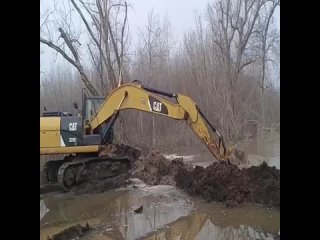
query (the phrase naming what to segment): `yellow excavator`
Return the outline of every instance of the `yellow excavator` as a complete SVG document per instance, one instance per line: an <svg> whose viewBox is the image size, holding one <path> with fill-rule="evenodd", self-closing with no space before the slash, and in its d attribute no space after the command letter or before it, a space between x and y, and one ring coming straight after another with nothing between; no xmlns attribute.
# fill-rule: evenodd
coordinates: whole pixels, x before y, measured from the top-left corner
<svg viewBox="0 0 320 240"><path fill-rule="evenodd" d="M190 98L181 94L170 93L162 91L145 86L138 80L121 85L113 90L107 97L88 97L83 92L82 101L82 112L75 103L74 106L79 112L77 116L64 112L56 112L44 111L40 117L40 155L64 155L64 159L47 161L42 171L42 179L43 183L59 183L67 191L77 184L92 179L97 179L116 176L129 171L132 166L132 159L137 159L142 154L138 149L120 150L113 148L113 127L120 111L127 109L133 109L165 116L178 120L185 120L195 133L205 144L209 150L218 161L227 160L231 150L227 150L223 138L204 115L197 104ZM174 100L171 101L164 99L161 95Z"/></svg>

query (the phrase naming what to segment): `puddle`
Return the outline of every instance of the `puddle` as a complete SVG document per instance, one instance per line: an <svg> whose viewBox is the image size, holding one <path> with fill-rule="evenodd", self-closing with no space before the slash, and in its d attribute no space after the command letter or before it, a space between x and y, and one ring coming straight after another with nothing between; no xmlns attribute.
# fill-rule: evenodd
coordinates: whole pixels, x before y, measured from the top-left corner
<svg viewBox="0 0 320 240"><path fill-rule="evenodd" d="M50 209L43 217L40 222L41 226L40 237L44 239L69 227L78 224L93 226L94 230L82 239L175 239L179 236L185 239L273 239L272 234L280 231L280 214L278 210L266 209L250 206L232 209L228 209L218 203L204 203L193 199L171 186L162 185L151 187L144 187L133 190L121 190L91 195L79 198L66 198L54 196L43 199L43 203ZM141 214L134 214L134 210L143 205L143 210Z"/></svg>

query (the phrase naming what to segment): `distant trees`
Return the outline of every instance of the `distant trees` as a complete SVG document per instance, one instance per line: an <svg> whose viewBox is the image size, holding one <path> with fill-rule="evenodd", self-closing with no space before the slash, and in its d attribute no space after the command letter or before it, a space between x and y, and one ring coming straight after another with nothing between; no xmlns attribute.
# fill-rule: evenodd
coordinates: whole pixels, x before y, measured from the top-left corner
<svg viewBox="0 0 320 240"><path fill-rule="evenodd" d="M262 124L264 119L263 102L264 91L266 87L265 82L266 67L269 60L269 53L272 49L279 38L279 34L275 31L270 35L271 23L275 8L281 3L277 0L226 0L216 2L216 4L209 4L207 10L207 14L213 37L213 42L219 49L218 54L223 67L227 84L227 102L228 108L227 115L232 128L236 129L242 126L247 117L243 119L241 116L243 112L241 105L243 102L248 103L249 99L241 101L240 91L244 76L248 77L249 73L244 70L254 63L256 67L260 68L259 64L261 64L261 80L258 81L262 90L261 102L261 120ZM247 88L247 96L252 96L253 92ZM246 110L247 113L251 110Z"/></svg>

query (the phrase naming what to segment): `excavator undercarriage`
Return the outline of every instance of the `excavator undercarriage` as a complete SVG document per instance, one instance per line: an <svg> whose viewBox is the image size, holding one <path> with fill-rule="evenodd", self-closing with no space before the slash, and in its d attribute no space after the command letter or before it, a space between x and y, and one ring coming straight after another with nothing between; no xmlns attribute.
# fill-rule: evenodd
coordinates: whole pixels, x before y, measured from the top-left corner
<svg viewBox="0 0 320 240"><path fill-rule="evenodd" d="M131 169L135 160L136 160L141 156L141 152L139 149L128 146L120 145L109 145L113 148L117 149L118 151L104 155L105 153L100 156L96 154L87 154L69 155L60 160L50 160L46 162L41 172L42 184L55 184L57 183L64 188L64 190L68 191L74 186L90 180L98 180L117 176L121 174L128 173ZM99 152L103 154L103 151Z"/></svg>
<svg viewBox="0 0 320 240"><path fill-rule="evenodd" d="M232 150L227 150L222 137L203 114L198 106L189 97L179 94L168 93L151 88L143 86L140 81L133 81L132 83L124 84L118 87L111 92L107 98L101 97L87 97L83 91L82 112L75 103L75 107L79 112L78 116L72 116L71 114L62 112L44 112L40 118L40 155L65 155L59 160L53 160L47 161L42 171L42 183L46 184L59 183L66 191L70 190L73 186L87 181L93 179L103 179L116 176L120 174L127 173L132 168L134 161L138 159L142 154L139 149L123 145L113 145L113 127L120 111L127 109L134 109L159 115L163 115L176 120L185 120L195 133L206 145L215 158L220 161L227 160ZM169 101L157 95L162 95L174 99L174 102Z"/></svg>

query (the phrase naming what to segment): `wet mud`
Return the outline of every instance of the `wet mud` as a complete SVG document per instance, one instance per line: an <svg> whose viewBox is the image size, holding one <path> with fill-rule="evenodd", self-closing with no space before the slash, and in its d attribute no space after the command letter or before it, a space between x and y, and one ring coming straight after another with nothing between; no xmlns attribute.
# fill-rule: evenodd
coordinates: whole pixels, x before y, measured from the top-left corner
<svg viewBox="0 0 320 240"><path fill-rule="evenodd" d="M280 171L274 167L268 166L265 162L259 166L252 166L252 167L240 170L237 166L224 162L216 162L205 168L197 166L192 172L185 169L180 168L175 177L177 187L182 189L192 195L200 196L209 201L225 202L229 207L233 207L243 203L255 203L270 207L280 207Z"/></svg>
<svg viewBox="0 0 320 240"><path fill-rule="evenodd" d="M264 162L260 165L242 169L235 165L227 162L215 162L205 168L197 166L193 169L191 165L184 164L182 157L170 161L158 152L150 152L146 158L142 160L140 168L137 169L133 176L140 179L149 185L153 185L166 184L175 186L194 196L199 196L209 201L225 202L228 207L234 207L244 203L254 203L269 207L280 207L280 170L269 166Z"/></svg>
<svg viewBox="0 0 320 240"><path fill-rule="evenodd" d="M191 165L183 164L183 158L177 158L169 160L162 155L158 152L150 152L145 158L140 161L136 163L136 169L132 173L132 177L139 178L144 182L149 185L175 185L174 177L181 168L190 170L192 169Z"/></svg>
<svg viewBox="0 0 320 240"><path fill-rule="evenodd" d="M148 185L170 185L178 187L193 196L198 196L206 200L211 201L223 202L229 207L234 207L244 203L254 203L269 207L280 207L280 170L269 166L264 162L258 166L252 166L248 168L240 169L237 165L226 162L214 162L205 168L200 166L192 167L192 165L184 163L183 158L168 159L158 152L150 152L146 155L140 155L135 152L131 153L132 170L126 174L123 174L116 177L99 180L92 180L74 187L68 194L78 195L92 193L101 193L113 189L127 186L132 183L131 178L138 178ZM125 154L133 148L123 145L117 148L117 155L121 154Z"/></svg>
<svg viewBox="0 0 320 240"><path fill-rule="evenodd" d="M55 234L51 237L48 237L47 240L65 240L78 239L86 235L91 229L91 227L87 224L84 226L79 225L81 224L77 224L77 225L70 227L64 230L59 233Z"/></svg>
<svg viewBox="0 0 320 240"><path fill-rule="evenodd" d="M76 186L69 191L68 194L79 195L91 193L101 193L117 188L124 187L131 183L132 182L128 179L130 178L130 174L122 174L115 177L103 179L99 180L99 179L95 180L91 180L89 181Z"/></svg>

